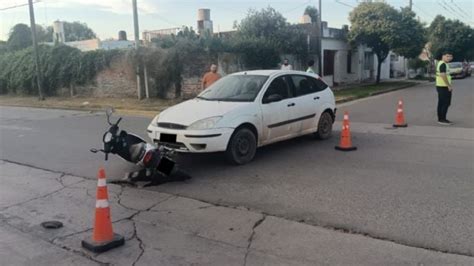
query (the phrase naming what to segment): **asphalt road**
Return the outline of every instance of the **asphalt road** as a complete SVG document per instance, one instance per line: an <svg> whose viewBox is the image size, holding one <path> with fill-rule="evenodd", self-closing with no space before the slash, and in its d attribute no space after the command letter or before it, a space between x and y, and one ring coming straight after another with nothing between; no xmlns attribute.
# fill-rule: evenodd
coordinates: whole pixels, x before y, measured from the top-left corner
<svg viewBox="0 0 474 266"><path fill-rule="evenodd" d="M183 168L192 174L193 179L186 183L171 183L148 189L175 194L223 205L241 206L266 213L352 233L358 233L402 244L474 257L474 78L456 80L452 106L447 117L456 123L450 127L436 125L435 115L437 95L431 83L339 106L338 121L344 110L349 110L353 131L353 142L360 149L346 154L333 149L339 140L337 134L328 141L317 141L308 136L276 144L260 149L254 162L248 165L237 167L228 166L221 154L180 156L180 162ZM100 145L103 132L107 127L104 114L54 110L0 107L0 159L80 176L94 178L98 167L103 163L103 156L88 152L89 148ZM115 157L105 164L110 179L120 179L132 166ZM149 119L125 117L121 124L122 128L144 136ZM401 96L404 100L406 119L410 128L393 130L389 127L394 121L397 101Z"/></svg>

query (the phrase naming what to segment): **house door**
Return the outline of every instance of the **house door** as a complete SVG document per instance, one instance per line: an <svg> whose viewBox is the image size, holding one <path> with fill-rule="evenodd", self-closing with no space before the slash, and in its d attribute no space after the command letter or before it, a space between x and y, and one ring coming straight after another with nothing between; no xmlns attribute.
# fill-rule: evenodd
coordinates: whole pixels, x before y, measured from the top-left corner
<svg viewBox="0 0 474 266"><path fill-rule="evenodd" d="M334 84L334 78L335 56L336 50L324 50L323 59L324 66L323 67L323 80L332 85Z"/></svg>

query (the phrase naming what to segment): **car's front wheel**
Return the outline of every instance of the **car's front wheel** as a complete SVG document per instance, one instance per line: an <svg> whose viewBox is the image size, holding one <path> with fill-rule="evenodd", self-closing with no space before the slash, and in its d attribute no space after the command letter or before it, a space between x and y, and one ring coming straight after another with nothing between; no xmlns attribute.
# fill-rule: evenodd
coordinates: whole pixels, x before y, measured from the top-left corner
<svg viewBox="0 0 474 266"><path fill-rule="evenodd" d="M321 140L328 139L332 134L332 130L333 120L332 115L328 112L324 112L321 116L318 123L318 130L315 134L315 136L319 139L323 139Z"/></svg>
<svg viewBox="0 0 474 266"><path fill-rule="evenodd" d="M228 161L233 164L240 165L245 164L253 160L256 153L257 146L257 142L255 134L248 128L240 128L235 131L230 140L227 149L226 153Z"/></svg>

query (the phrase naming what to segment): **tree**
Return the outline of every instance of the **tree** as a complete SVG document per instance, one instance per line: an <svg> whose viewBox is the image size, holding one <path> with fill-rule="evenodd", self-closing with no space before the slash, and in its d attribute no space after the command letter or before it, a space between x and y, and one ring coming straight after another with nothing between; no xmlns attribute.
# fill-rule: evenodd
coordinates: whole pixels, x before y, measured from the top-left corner
<svg viewBox="0 0 474 266"><path fill-rule="evenodd" d="M279 60L279 55L283 53L295 53L303 54L307 53L306 35L303 30L289 24L285 18L273 8L269 7L260 11L254 10L250 10L246 17L237 26L237 33L232 40L234 44L234 51L241 52L244 56L244 60L247 66L251 68L272 68L276 66Z"/></svg>
<svg viewBox="0 0 474 266"><path fill-rule="evenodd" d="M44 42L53 42L53 31L52 27L48 27L44 28L42 26L38 25L36 25L37 38L39 43Z"/></svg>
<svg viewBox="0 0 474 266"><path fill-rule="evenodd" d="M177 37L178 37L191 40L195 40L199 38L199 37L192 27L186 27L188 26L184 27L182 31L178 32Z"/></svg>
<svg viewBox="0 0 474 266"><path fill-rule="evenodd" d="M248 14L241 22L237 27L238 32L242 36L248 36L260 38L264 38L268 40L281 40L285 38L286 30L289 24L283 16L274 9L270 7L266 8L259 11L253 9L249 10Z"/></svg>
<svg viewBox="0 0 474 266"><path fill-rule="evenodd" d="M349 33L349 39L352 43L359 44L364 44L372 48L378 59L376 84L380 82L380 75L381 65L388 55L391 49L393 49L402 55L409 57L415 57L421 53L424 41L423 34L422 25L416 22L414 13L405 8L400 12L387 4L379 2L373 3L362 3L353 10L350 14L349 19L351 23L351 30Z"/></svg>
<svg viewBox="0 0 474 266"><path fill-rule="evenodd" d="M452 52L454 57L454 60L459 61L466 59L470 60L474 59L474 29L463 23L458 20L453 20L447 19L440 15L438 15L432 22L428 29L428 40L431 45L431 52L436 58L440 58L443 51L448 50Z"/></svg>
<svg viewBox="0 0 474 266"><path fill-rule="evenodd" d="M94 31L88 27L86 23L82 23L77 21L73 22L63 22L65 38L65 41L68 42L86 40L93 39L97 38L97 37ZM54 27L50 26L47 28L47 32L51 34L53 33L53 28Z"/></svg>
<svg viewBox="0 0 474 266"><path fill-rule="evenodd" d="M304 12L304 15L309 15L311 17L311 21L312 23L316 23L318 19L318 15L319 13L316 7L311 6L307 6Z"/></svg>
<svg viewBox="0 0 474 266"><path fill-rule="evenodd" d="M392 44L393 51L398 54L407 58L413 59L418 57L422 51L424 46L427 43L426 32L423 24L419 22L416 18L416 14L407 7L401 9L400 13L401 19L397 29L398 35L398 41Z"/></svg>
<svg viewBox="0 0 474 266"><path fill-rule="evenodd" d="M6 53L8 50L7 42L3 41L0 41L0 55Z"/></svg>
<svg viewBox="0 0 474 266"><path fill-rule="evenodd" d="M10 30L9 37L7 43L9 50L14 51L21 50L28 47L32 45L32 36L30 28L25 24L17 24Z"/></svg>

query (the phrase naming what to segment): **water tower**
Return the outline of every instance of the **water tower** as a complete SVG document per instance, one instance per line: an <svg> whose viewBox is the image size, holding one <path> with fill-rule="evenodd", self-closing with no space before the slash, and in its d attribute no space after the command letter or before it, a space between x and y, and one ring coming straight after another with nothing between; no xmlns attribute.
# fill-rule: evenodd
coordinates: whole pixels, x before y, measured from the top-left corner
<svg viewBox="0 0 474 266"><path fill-rule="evenodd" d="M126 31L121 30L120 32L119 30L118 36L118 40L121 41L127 41L127 36Z"/></svg>
<svg viewBox="0 0 474 266"><path fill-rule="evenodd" d="M53 23L53 42L62 43L66 42L65 37L64 27L64 23L58 20Z"/></svg>
<svg viewBox="0 0 474 266"><path fill-rule="evenodd" d="M203 32L208 31L212 34L213 32L213 24L211 19L210 18L210 9L198 9L198 15L197 28L198 34L202 34Z"/></svg>

